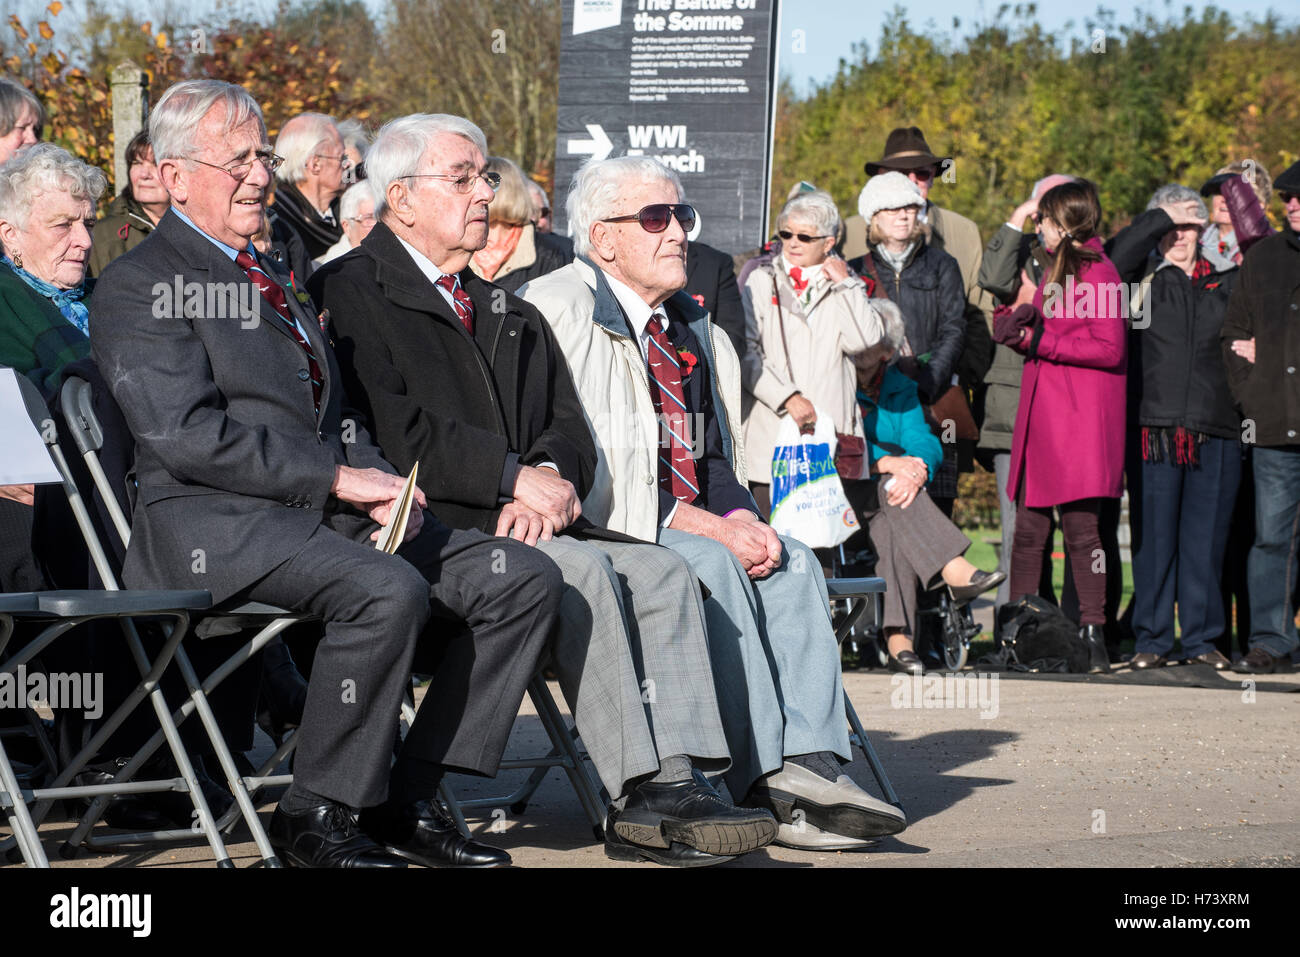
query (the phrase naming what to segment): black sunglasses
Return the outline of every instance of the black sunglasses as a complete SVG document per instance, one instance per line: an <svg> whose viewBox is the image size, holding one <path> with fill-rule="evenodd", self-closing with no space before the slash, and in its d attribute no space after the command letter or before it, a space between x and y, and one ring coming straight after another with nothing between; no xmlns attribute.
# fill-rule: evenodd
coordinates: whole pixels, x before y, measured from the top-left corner
<svg viewBox="0 0 1300 957"><path fill-rule="evenodd" d="M1288 191L1279 191L1277 195L1284 205L1289 203L1293 199L1300 195L1299 193Z"/></svg>
<svg viewBox="0 0 1300 957"><path fill-rule="evenodd" d="M796 234L788 230L778 230L778 236L784 241L788 241L793 238L797 238L802 243L810 243L822 239L829 238L829 235L820 235L812 236L801 233Z"/></svg>
<svg viewBox="0 0 1300 957"><path fill-rule="evenodd" d="M685 204L652 204L644 207L634 214L607 218L601 221L608 222L628 222L637 221L646 232L657 233L665 231L674 216L685 232L689 232L694 226L696 221L696 212L692 206Z"/></svg>

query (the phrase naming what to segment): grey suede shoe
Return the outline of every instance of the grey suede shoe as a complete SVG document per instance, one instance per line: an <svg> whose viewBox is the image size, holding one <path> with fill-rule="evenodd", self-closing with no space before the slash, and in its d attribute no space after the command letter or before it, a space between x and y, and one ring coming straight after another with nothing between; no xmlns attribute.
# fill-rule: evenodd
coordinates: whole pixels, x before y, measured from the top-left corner
<svg viewBox="0 0 1300 957"><path fill-rule="evenodd" d="M868 794L847 776L842 774L832 782L799 765L786 761L781 770L761 778L751 789L744 802L745 806L769 808L781 824L796 825L801 821L843 838L858 840L895 834L904 830L908 824L901 810Z"/></svg>

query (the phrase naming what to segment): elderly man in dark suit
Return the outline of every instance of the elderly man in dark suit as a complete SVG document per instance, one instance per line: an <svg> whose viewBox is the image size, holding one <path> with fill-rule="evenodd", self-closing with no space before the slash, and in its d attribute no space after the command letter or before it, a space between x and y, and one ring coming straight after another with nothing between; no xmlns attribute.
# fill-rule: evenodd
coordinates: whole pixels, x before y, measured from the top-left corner
<svg viewBox="0 0 1300 957"><path fill-rule="evenodd" d="M336 363L309 299L252 249L276 156L269 151L259 106L243 89L217 80L191 80L169 88L150 116L151 142L173 205L149 239L111 264L95 289L92 352L137 442L138 503L122 577L131 588L207 588L217 603L236 595L316 615L324 622L300 733L294 783L279 804L270 827L271 842L290 863L303 866L381 867L415 863L486 866L509 862L504 852L461 838L432 800L444 768L495 774L519 702L554 621L561 578L553 564L531 549L473 532L452 531L414 506L398 557L376 550L373 542L404 486L346 404ZM399 705L421 630L431 618L445 619L429 691L390 776L389 765Z"/></svg>
<svg viewBox="0 0 1300 957"><path fill-rule="evenodd" d="M684 561L672 551L597 527L580 514L579 498L595 481L596 451L565 362L544 319L531 306L469 270L470 256L487 242L488 205L501 178L488 166L484 136L475 124L456 116L416 114L386 124L366 157L380 221L357 249L314 275L311 290L330 313L345 384L371 421L382 452L401 469L421 461L420 480L434 514L452 526L511 536L536 547L557 563L566 580L552 660L588 752L615 802L606 830L606 852L617 860L647 859L674 867L716 864L770 842L777 824L766 811L734 808L708 785L700 771L726 771L729 753L714 692L698 585Z"/></svg>

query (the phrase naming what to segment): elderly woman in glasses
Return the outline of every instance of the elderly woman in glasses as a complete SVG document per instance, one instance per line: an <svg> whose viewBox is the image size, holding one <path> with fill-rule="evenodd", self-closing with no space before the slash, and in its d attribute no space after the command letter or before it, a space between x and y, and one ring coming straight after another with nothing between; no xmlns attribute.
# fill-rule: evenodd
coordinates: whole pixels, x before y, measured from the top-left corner
<svg viewBox="0 0 1300 957"><path fill-rule="evenodd" d="M832 197L821 191L798 193L784 205L777 222L781 254L750 272L742 291L747 347L742 363L744 442L752 492L765 517L770 513L771 462L781 419L788 415L802 431L812 431L819 411L833 419L835 431L841 434L841 454L865 439L855 399L855 381L852 356L875 346L881 339L883 314L898 315L897 307L883 299L872 299L862 279L852 273L844 261L831 253L841 221ZM853 479L863 478L860 459Z"/></svg>
<svg viewBox="0 0 1300 957"><path fill-rule="evenodd" d="M505 157L488 157L486 171L499 175L500 183L489 206L489 227L487 245L473 255L470 265L476 275L513 293L530 280L566 265L573 260L572 246L542 229L533 223L534 207L526 176L516 164Z"/></svg>

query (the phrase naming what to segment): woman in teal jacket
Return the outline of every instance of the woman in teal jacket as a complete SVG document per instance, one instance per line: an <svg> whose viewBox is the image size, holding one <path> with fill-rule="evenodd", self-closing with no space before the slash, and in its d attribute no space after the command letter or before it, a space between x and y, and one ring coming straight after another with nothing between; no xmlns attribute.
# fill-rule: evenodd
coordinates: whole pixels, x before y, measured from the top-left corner
<svg viewBox="0 0 1300 957"><path fill-rule="evenodd" d="M875 573L886 580L883 626L888 644L890 670L920 675L925 668L913 649L918 581L925 590L946 584L955 601L968 601L985 590L996 588L1006 574L979 570L963 557L972 542L933 504L924 486L944 460L942 446L927 424L915 383L891 364L904 342L903 324L896 320L885 322L885 334L880 344L855 358L859 380L858 400L862 410L867 441L866 455L874 481L850 493L878 556Z"/></svg>

